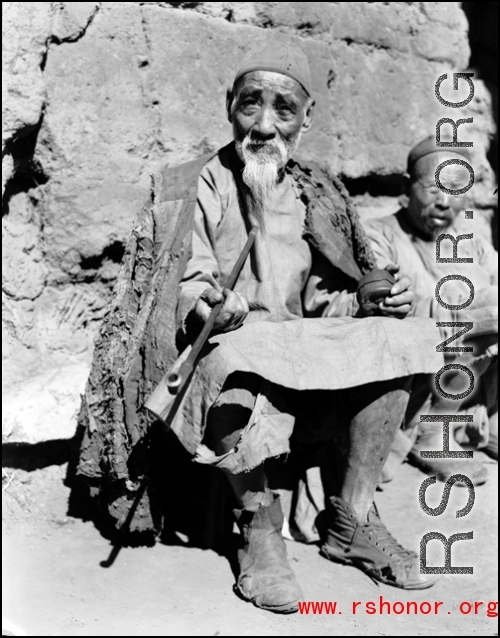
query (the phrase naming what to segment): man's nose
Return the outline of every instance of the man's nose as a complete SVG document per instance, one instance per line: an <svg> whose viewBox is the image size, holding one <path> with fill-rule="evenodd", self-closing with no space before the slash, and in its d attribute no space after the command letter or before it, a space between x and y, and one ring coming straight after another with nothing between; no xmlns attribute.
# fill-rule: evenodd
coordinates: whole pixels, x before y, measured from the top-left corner
<svg viewBox="0 0 500 638"><path fill-rule="evenodd" d="M254 132L258 134L261 138L266 139L273 138L276 134L275 117L272 109L264 107L261 110L253 128Z"/></svg>
<svg viewBox="0 0 500 638"><path fill-rule="evenodd" d="M436 205L441 208L447 209L450 205L450 197L451 197L448 193L444 192L440 189L436 197Z"/></svg>

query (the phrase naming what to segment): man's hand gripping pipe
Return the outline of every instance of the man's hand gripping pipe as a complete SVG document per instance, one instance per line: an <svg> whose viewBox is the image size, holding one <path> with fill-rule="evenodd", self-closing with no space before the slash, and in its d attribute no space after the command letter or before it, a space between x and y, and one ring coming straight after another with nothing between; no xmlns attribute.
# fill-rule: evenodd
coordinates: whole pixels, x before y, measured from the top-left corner
<svg viewBox="0 0 500 638"><path fill-rule="evenodd" d="M224 304L224 299L215 305L196 340L184 350L160 382L155 390L146 402L145 407L158 418L169 426L172 418L169 410L165 408L165 398L169 395L182 394L183 388L189 380L199 357L200 353L212 331L220 311ZM232 291L254 242L258 227L253 226L249 233L247 241L235 264L224 287Z"/></svg>

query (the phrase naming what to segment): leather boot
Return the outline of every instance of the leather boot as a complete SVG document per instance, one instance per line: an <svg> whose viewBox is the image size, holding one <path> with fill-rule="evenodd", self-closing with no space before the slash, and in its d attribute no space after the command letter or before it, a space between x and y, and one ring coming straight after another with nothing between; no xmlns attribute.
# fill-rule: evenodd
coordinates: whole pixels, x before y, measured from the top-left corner
<svg viewBox="0 0 500 638"><path fill-rule="evenodd" d="M289 566L285 544L282 535L283 516L279 496L275 495L271 505L266 507L261 506L257 511L239 510L234 511L243 539L243 546L238 552L240 572L235 588L242 597L258 607L278 613L293 613L298 611L297 601L304 599L293 572Z"/></svg>
<svg viewBox="0 0 500 638"><path fill-rule="evenodd" d="M330 497L325 510L323 523L327 528L325 541L321 549L322 555L333 561L358 567L374 580L403 589L424 589L433 585L440 575L420 575L420 563L417 554L402 547L389 532L379 517L375 504L370 509L367 523L360 523L349 504L339 497Z"/></svg>

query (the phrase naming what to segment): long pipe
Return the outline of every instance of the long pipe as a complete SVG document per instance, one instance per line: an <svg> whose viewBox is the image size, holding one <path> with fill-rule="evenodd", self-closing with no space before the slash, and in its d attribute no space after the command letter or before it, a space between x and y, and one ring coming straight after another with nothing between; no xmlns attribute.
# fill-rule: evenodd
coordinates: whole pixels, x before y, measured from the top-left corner
<svg viewBox="0 0 500 638"><path fill-rule="evenodd" d="M165 403L165 387L170 394L180 394L184 386L191 376L201 351L212 331L218 316L224 304L225 299L221 299L213 308L201 331L193 344L187 346L160 382L158 386L149 398L144 406L165 422L167 416L163 414ZM232 290L236 282L255 240L258 226L253 226L249 233L248 238L225 284L225 288Z"/></svg>

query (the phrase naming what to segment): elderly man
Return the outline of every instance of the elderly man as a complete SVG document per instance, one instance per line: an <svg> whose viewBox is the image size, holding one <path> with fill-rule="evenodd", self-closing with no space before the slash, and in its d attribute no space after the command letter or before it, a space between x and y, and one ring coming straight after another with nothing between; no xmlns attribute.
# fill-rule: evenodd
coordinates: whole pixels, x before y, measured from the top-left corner
<svg viewBox="0 0 500 638"><path fill-rule="evenodd" d="M414 297L408 277L399 274L374 317L356 298L357 281L375 266L363 232L342 185L315 164L291 160L301 135L312 126L314 107L309 68L305 55L289 45L275 43L255 47L243 61L227 94L227 115L233 126L234 142L208 157L164 172L157 178L155 192L134 231L122 271L125 275L96 348L96 360L87 392L85 415L86 432L79 465L79 473L102 482L104 466L115 495L109 508L114 515L122 506L117 494L134 488L131 472L134 444L139 449L143 426L137 415L141 389L168 367L170 354L168 318L174 307L176 272L180 289L176 309L179 343L192 341L217 302L225 300L208 348L200 360L184 396L171 399L176 415L171 428L196 461L220 468L228 478L240 508L234 512L242 534L238 594L259 607L279 613L295 612L302 594L287 559L282 533L283 517L279 498L267 488L265 461L289 453L291 435L322 443L341 435L346 457L340 470L341 483L327 495L322 555L331 560L356 566L383 583L407 589L430 587L436 578L420 575L417 555L398 544L381 521L373 501L380 472L406 409L412 375L432 372L443 363L433 347L440 335L427 319L403 319L412 309ZM224 285L253 224L259 228L253 248L232 292ZM113 374L123 380L109 390ZM396 274L398 265L387 266ZM145 508L138 508L144 521Z"/></svg>
<svg viewBox="0 0 500 638"><path fill-rule="evenodd" d="M462 450L459 442L483 449L493 457L497 458L498 398L497 390L498 290L498 256L492 246L474 234L474 221L466 221L467 195L449 195L436 186L435 173L438 166L447 159L470 159L467 148L450 149L436 146L435 138L431 136L418 143L409 153L406 181L408 205L394 215L369 222L365 224L379 267L395 262L401 264L412 279L416 295L415 316L432 317L439 322L473 321L475 327L464 336L463 343L454 342L451 346L464 345L474 348L471 355L450 355L448 359L467 365L474 373L476 388L474 394L461 401L447 400L435 392L431 394L432 383L428 383L428 392L421 383L419 396L427 402L408 425L416 426L418 414L468 412L474 415L474 423L456 429L451 449ZM476 484L482 484L487 478L486 469L478 461L459 459L421 459L420 450L442 449L442 428L435 424L418 424L418 437L409 453L410 460L424 471L444 481L455 472L465 474ZM475 296L470 307L457 311L444 308L435 298L435 286L444 276L458 274L466 277L474 284ZM438 263L436 259L436 240L442 234L460 239L457 251L458 257L472 259L469 263ZM456 163L442 169L440 180L449 190L458 190L468 183L469 175L466 169ZM446 282L441 291L442 300L451 305L458 305L469 298L469 287L460 280ZM469 383L461 373L442 378L442 385L449 393L458 394L466 390ZM439 241L440 258L453 257L453 246L449 237ZM457 332L457 328L448 328L449 336ZM464 239L464 233L472 235Z"/></svg>

